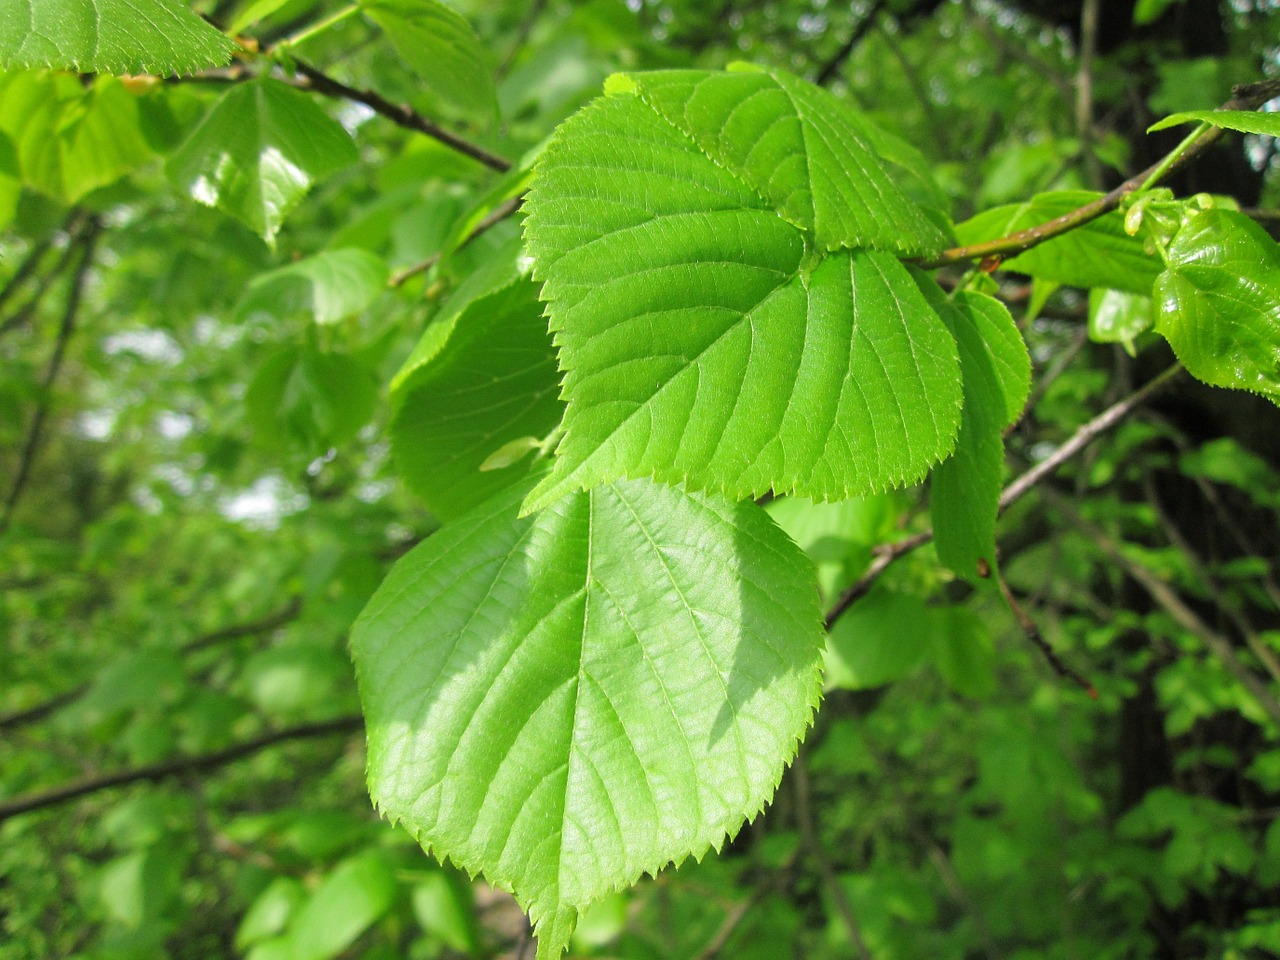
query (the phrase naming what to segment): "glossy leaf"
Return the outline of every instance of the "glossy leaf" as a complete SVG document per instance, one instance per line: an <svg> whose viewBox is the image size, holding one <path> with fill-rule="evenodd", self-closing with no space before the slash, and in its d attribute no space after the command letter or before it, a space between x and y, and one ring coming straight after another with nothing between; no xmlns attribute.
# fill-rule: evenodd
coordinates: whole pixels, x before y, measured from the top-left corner
<svg viewBox="0 0 1280 960"><path fill-rule="evenodd" d="M964 407L955 453L933 471L930 486L930 508L939 559L962 577L973 581L996 568L995 529L1004 463L1003 429L1020 417L1030 386L1030 359L1025 345L1007 309L998 301L984 295L961 291L949 302L938 303L939 312L958 342L964 390Z"/></svg>
<svg viewBox="0 0 1280 960"><path fill-rule="evenodd" d="M236 311L240 316L261 312L278 317L300 313L309 315L319 324L332 324L362 312L385 290L389 273L386 263L379 257L361 249L344 248L325 251L256 277Z"/></svg>
<svg viewBox="0 0 1280 960"><path fill-rule="evenodd" d="M56 69L87 73L170 75L188 73L228 63L235 43L178 0L6 0L0 23L0 68Z"/></svg>
<svg viewBox="0 0 1280 960"><path fill-rule="evenodd" d="M1041 279L1082 287L1105 287L1148 296L1161 266L1158 258L1145 250L1142 239L1126 234L1122 214L1113 211L1005 261L1002 267ZM971 244L991 240L1042 224L1073 211L1097 198L1098 194L1087 191L1060 191L1040 194L1025 203L1001 206L983 212L956 226L956 232L961 244Z"/></svg>
<svg viewBox="0 0 1280 960"><path fill-rule="evenodd" d="M448 6L436 0L362 0L362 8L383 30L403 61L438 95L463 109L492 114L496 107L496 96L492 69L487 52L467 20Z"/></svg>
<svg viewBox="0 0 1280 960"><path fill-rule="evenodd" d="M1182 124L1197 122L1205 122L1216 127L1247 133L1280 138L1280 113L1271 113L1254 111L1200 110L1193 110L1174 114L1159 121L1148 128L1149 133Z"/></svg>
<svg viewBox="0 0 1280 960"><path fill-rule="evenodd" d="M523 277L466 305L459 313L437 320L427 335L440 345L432 357L417 367L394 388L397 413L391 427L392 448L401 475L437 516L447 519L465 512L526 475L532 462L530 438L546 437L560 421L564 409L558 399L559 379L552 345L537 295L537 285ZM523 437L524 447L500 465L494 462L494 454Z"/></svg>
<svg viewBox="0 0 1280 960"><path fill-rule="evenodd" d="M614 478L646 476L746 499L773 489L819 499L845 499L917 480L952 448L959 415L958 363L953 340L894 255L865 249L806 256L814 240L784 218L727 167L733 156L714 162L699 146L710 128L692 123L686 133L625 90L597 101L567 122L540 162L527 206L526 234L564 368L565 430L552 474L526 504L532 510L568 492ZM853 198L828 199L813 212L802 204L810 183L789 164L773 188L797 220L816 216L820 229L832 230ZM666 111L689 97L688 113L703 122L697 74L638 75L641 90L654 83ZM767 83L768 103L780 89L766 74L737 74L727 79ZM775 151L787 149L793 124L780 114ZM747 129L769 145L761 113ZM718 109L724 92L714 83L706 88Z"/></svg>
<svg viewBox="0 0 1280 960"><path fill-rule="evenodd" d="M1164 336L1192 375L1206 383L1260 393L1280 405L1280 248L1261 227L1239 212L1211 209L1194 216L1177 233L1167 251L1168 267L1155 285L1156 331Z"/></svg>
<svg viewBox="0 0 1280 960"><path fill-rule="evenodd" d="M357 160L357 151L348 133L306 95L268 77L231 88L213 107L168 163L169 179L199 202L226 211L262 235L270 244L286 216L299 203L315 181Z"/></svg>
<svg viewBox="0 0 1280 960"><path fill-rule="evenodd" d="M368 731L370 792L384 814L408 828L427 849L512 891L533 917L543 960L564 951L579 911L608 892L721 843L768 801L810 718L819 694L820 615L810 564L761 509L639 481L608 485L564 499L532 517L517 517L524 487L510 489L440 531L397 563L352 630L352 644Z"/></svg>

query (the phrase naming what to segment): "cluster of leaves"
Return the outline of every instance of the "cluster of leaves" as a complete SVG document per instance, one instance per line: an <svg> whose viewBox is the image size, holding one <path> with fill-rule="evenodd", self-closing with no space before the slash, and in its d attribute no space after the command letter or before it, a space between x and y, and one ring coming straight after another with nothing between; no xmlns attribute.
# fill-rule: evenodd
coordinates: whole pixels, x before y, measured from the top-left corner
<svg viewBox="0 0 1280 960"><path fill-rule="evenodd" d="M16 955L247 955L257 960L489 953L512 933L511 891L549 959L569 949L622 956L805 955L1148 955L1280 948L1272 894L1280 887L1280 595L1266 558L1277 551L1276 465L1248 451L1248 430L1207 442L1174 416L1133 418L1068 462L1173 377L1148 372L1169 350L1198 382L1232 389L1264 437L1280 402L1280 247L1231 195L1177 196L1155 185L1232 129L1274 157L1276 82L1240 89L1230 111L1191 110L1156 125L1199 124L1156 168L1103 195L1104 166L1128 176L1127 143L1092 118L1060 128L1073 42L1002 4L880 3L843 21L819 3L774 3L709 24L694 4L447 5L436 0L262 0L203 9L225 32L174 0L28 1L0 34L0 217L4 234L0 464L12 481L0 520L8 674L0 758L2 915ZM1278 14L1265 2L1226 16L1242 81L1276 66L1277 49L1258 40ZM1179 4L1140 3L1135 24L1173 23ZM323 737L365 730L335 765ZM109 790L138 780L164 784L111 800ZM1007 487L1006 460L1039 465ZM1280 196L1274 169L1263 175L1264 204ZM1173 70L1150 103L1177 96ZM757 817L796 761L770 817ZM1150 386L1121 399L1135 370ZM881 47L903 70L885 79Z"/></svg>

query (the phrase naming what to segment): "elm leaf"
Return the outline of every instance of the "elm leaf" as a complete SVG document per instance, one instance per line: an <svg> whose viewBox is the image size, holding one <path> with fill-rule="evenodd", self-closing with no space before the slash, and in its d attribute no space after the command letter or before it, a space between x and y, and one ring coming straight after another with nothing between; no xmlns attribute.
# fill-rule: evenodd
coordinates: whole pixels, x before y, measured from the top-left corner
<svg viewBox="0 0 1280 960"><path fill-rule="evenodd" d="M428 851L513 892L534 923L542 960L561 956L580 912L603 896L667 865L720 846L767 803L811 718L820 693L821 616L810 563L757 505L727 501L633 480L575 494L530 517L517 516L527 485L512 487L442 529L399 561L355 624L351 639L367 727L370 793L383 814L407 828Z"/></svg>

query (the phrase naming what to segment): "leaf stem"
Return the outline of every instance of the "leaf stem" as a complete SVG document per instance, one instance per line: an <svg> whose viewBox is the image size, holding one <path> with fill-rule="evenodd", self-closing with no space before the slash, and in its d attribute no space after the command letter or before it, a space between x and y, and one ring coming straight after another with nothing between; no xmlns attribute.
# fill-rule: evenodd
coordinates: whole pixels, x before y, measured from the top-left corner
<svg viewBox="0 0 1280 960"><path fill-rule="evenodd" d="M1206 121L1202 121L1184 140L1152 168L1150 174L1134 192L1135 195L1140 195L1148 190L1162 179L1187 150L1191 149L1197 140L1213 127Z"/></svg>

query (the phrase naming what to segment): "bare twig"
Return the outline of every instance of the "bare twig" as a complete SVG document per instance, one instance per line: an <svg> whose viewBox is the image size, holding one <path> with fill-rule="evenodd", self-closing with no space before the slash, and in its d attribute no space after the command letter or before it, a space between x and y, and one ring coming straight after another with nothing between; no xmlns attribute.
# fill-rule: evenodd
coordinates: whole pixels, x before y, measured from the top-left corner
<svg viewBox="0 0 1280 960"><path fill-rule="evenodd" d="M307 81L307 88L336 99L345 99L361 103L400 126L424 134L498 172L507 172L511 167L510 161L450 131L406 106L393 103L374 90L361 90L344 84L320 70L304 62L295 60L296 69Z"/></svg>
<svg viewBox="0 0 1280 960"><path fill-rule="evenodd" d="M1091 539L1102 552L1134 581L1145 590L1154 602L1173 618L1180 627L1198 638L1222 663L1273 721L1280 724L1280 702L1257 676L1239 659L1230 641L1211 628L1182 600L1180 596L1152 571L1126 554L1105 532L1082 516L1072 505L1049 489L1041 492L1074 526Z"/></svg>
<svg viewBox="0 0 1280 960"><path fill-rule="evenodd" d="M531 0L518 28L516 35L508 51L496 71L496 75L499 79L506 76L529 39L537 20L542 14L546 6L546 0Z"/></svg>
<svg viewBox="0 0 1280 960"><path fill-rule="evenodd" d="M1103 196L1075 210L1039 225L994 240L948 249L932 260L918 262L920 266L931 269L962 261L983 259L989 257L1010 257L1086 224L1118 208L1125 197L1154 182L1153 175L1159 171L1161 179L1191 163L1224 135L1224 129L1211 127L1202 133L1170 163L1164 159L1127 180ZM1252 110L1280 94L1280 80L1271 80L1253 84L1237 86L1231 99L1222 105L1223 110Z"/></svg>
<svg viewBox="0 0 1280 960"><path fill-rule="evenodd" d="M822 65L816 74L813 83L824 87L833 81L857 46L875 24L885 4L885 0L877 0L853 28L849 36L836 52Z"/></svg>
<svg viewBox="0 0 1280 960"><path fill-rule="evenodd" d="M524 196L520 195L506 200L487 214L457 247L461 249L486 232L498 223L515 213L523 202ZM392 288L400 286L413 277L429 270L440 261L442 254L437 252L410 266L392 274L387 284Z"/></svg>
<svg viewBox="0 0 1280 960"><path fill-rule="evenodd" d="M1101 0L1084 0L1082 5L1079 60L1076 81L1076 127L1091 189L1098 189L1102 184L1102 173L1093 145L1094 137L1093 122L1093 63L1096 51L1100 14Z"/></svg>
<svg viewBox="0 0 1280 960"><path fill-rule="evenodd" d="M0 822L21 814L57 806L85 796L117 787L140 782L155 782L182 775L212 770L284 742L351 733L361 729L364 720L358 715L346 715L331 720L305 724L273 732L210 754L178 757L150 765L83 779L46 791L28 794L0 803Z"/></svg>
<svg viewBox="0 0 1280 960"><path fill-rule="evenodd" d="M1070 679L1082 688L1092 698L1097 699L1098 694L1094 686L1085 677L1065 663L1044 637L1036 623L1019 602L998 570L993 570L992 573L1007 605L1029 641L1038 649L1054 671L1061 678Z"/></svg>
<svg viewBox="0 0 1280 960"><path fill-rule="evenodd" d="M1006 486L1000 497L999 507L1001 511L1023 496L1096 438L1122 421L1144 402L1174 379L1182 368L1175 364L1141 388L1118 402L1082 426L1050 455ZM858 580L843 591L826 614L825 625L827 630L859 599L868 593L876 581L894 561L931 541L934 535L930 528L878 549L872 562Z"/></svg>
<svg viewBox="0 0 1280 960"><path fill-rule="evenodd" d="M91 265L99 228L96 220L91 220L80 238L81 258L72 281L53 350L40 385L41 395L19 457L18 468L0 516L0 537L8 530L18 504L26 488L37 451L41 442L44 426L52 401L51 394L54 383L61 369L67 345L75 328L85 281Z"/></svg>

